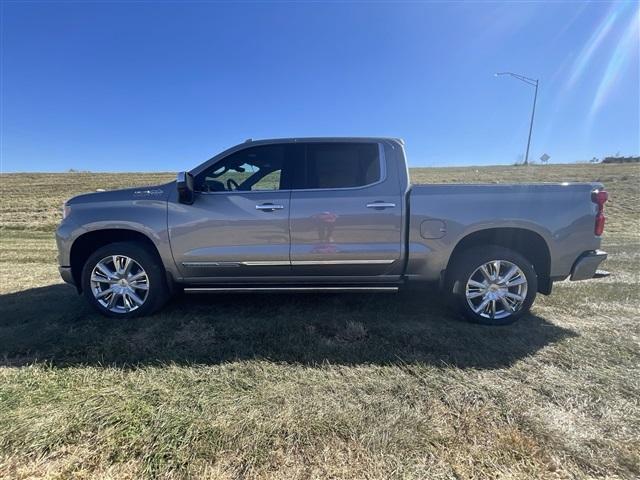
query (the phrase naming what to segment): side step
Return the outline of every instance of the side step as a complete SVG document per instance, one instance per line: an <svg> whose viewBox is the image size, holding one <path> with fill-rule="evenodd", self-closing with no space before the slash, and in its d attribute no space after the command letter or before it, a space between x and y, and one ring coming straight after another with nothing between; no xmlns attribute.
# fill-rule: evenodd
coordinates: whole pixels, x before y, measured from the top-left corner
<svg viewBox="0 0 640 480"><path fill-rule="evenodd" d="M296 286L281 286L259 287L232 287L184 287L184 293L279 293L296 292L300 293L319 292L347 293L352 292L384 292L391 293L399 291L399 287L395 286L363 286L359 287L347 286L306 286L302 287Z"/></svg>

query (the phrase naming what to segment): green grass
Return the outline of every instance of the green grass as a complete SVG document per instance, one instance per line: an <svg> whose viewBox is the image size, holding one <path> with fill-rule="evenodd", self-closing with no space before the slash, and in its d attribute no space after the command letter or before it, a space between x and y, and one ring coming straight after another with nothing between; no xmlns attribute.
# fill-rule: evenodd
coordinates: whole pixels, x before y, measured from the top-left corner
<svg viewBox="0 0 640 480"><path fill-rule="evenodd" d="M437 292L409 291L396 295L216 295L175 298L160 314L126 323L98 317L57 275L52 234L63 199L84 191L163 182L173 175L25 174L1 175L0 278L0 478L488 478L570 478L603 477L634 478L640 477L640 228L640 167L629 165L582 165L575 166L420 169L411 173L420 182L603 181L611 194L604 247L611 254L605 266L615 274L604 280L556 283L552 297L540 296L530 316L507 328L489 328L462 322L442 304Z"/></svg>

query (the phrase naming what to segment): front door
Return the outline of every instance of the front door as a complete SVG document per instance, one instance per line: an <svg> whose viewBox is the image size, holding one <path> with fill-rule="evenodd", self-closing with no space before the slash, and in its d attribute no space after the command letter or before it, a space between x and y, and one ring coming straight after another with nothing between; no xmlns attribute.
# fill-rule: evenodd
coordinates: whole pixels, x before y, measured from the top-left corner
<svg viewBox="0 0 640 480"><path fill-rule="evenodd" d="M222 281L226 278L278 276L290 274L290 239L289 230L290 190L285 189L287 178L285 163L286 146L277 144L251 147L239 151L221 160L195 177L195 200L192 206L170 201L168 215L172 251L178 268L184 277L192 281L211 282Z"/></svg>

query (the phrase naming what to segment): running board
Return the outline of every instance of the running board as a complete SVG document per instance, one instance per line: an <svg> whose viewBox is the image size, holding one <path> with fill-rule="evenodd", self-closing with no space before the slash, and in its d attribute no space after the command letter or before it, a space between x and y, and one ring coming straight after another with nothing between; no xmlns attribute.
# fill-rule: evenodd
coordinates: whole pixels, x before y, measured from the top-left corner
<svg viewBox="0 0 640 480"><path fill-rule="evenodd" d="M296 287L292 286L281 286L277 287L188 287L184 288L185 293L265 293L288 292L300 292L304 293L313 292L331 292L338 293L361 292L397 292L400 288L391 286L375 286L367 287L335 286L331 287L315 286Z"/></svg>

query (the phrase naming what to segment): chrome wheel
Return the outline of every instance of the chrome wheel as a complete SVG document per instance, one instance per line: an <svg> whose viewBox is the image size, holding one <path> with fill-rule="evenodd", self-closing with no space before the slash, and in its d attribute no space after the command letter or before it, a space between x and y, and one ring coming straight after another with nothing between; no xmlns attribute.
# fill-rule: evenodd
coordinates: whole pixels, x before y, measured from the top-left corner
<svg viewBox="0 0 640 480"><path fill-rule="evenodd" d="M519 311L524 304L527 294L528 283L524 272L514 263L504 260L493 260L480 266L472 273L467 282L465 292L468 305L475 313L485 318L494 319L500 319L505 318Z"/></svg>
<svg viewBox="0 0 640 480"><path fill-rule="evenodd" d="M98 303L111 312L120 314L132 312L142 306L146 300L149 292L149 277L140 264L131 258L123 255L114 255L106 257L99 261L93 269L90 278L91 290Z"/></svg>

